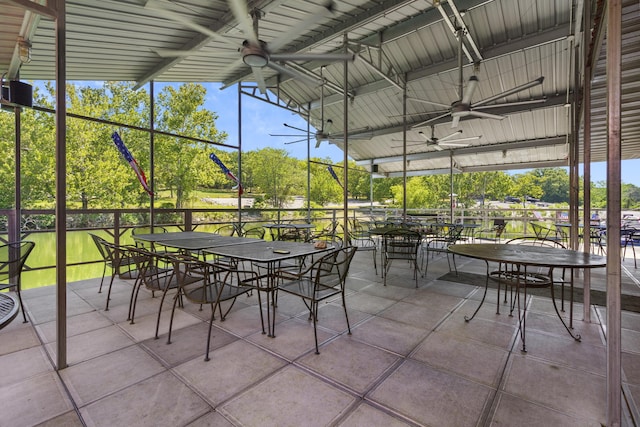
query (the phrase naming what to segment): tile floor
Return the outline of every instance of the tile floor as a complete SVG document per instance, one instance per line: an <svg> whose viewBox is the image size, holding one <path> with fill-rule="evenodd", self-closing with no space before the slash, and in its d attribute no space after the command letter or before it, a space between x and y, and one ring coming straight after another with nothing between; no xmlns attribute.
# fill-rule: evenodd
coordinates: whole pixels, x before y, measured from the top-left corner
<svg viewBox="0 0 640 427"><path fill-rule="evenodd" d="M548 298L535 297L530 300L527 322L527 353L523 353L516 323L503 306L500 316L495 314L495 290L471 322L463 321L476 308L484 290L475 286L437 280L448 268L444 257L430 263L428 278L419 279L420 287L415 289L410 270L401 264L392 266L386 288L371 267L371 255L357 253L349 274L347 302L352 333L347 335L347 327L339 300L321 306L319 320L320 356L314 353L313 329L301 302L292 296L280 295L275 339L262 334L256 296L240 298L225 322L214 321L211 361L203 361L209 311L190 304L177 311L171 345L166 343L171 300L165 303L158 340L153 338L159 299L141 293L134 325L126 320L132 283L116 279L109 312L103 310L107 293L97 294L97 279L68 284L68 368L58 371L53 368L56 348L55 295L53 286L24 291L30 323L24 324L18 318L0 333L0 401L4 402L0 417L1 426L323 426L327 425L350 426L597 426L606 424L606 362L602 321L606 319L603 307L592 307L592 323L574 322L583 342L575 342L562 327ZM623 312L624 426L632 426L638 414L635 401L640 399L640 313ZM458 258L458 269L483 274L485 264ZM592 282L596 287L604 284L604 270L593 274ZM628 275L624 280L626 288L638 290L638 280ZM576 318L581 319L582 307L578 305ZM624 264L636 275L632 264Z"/></svg>

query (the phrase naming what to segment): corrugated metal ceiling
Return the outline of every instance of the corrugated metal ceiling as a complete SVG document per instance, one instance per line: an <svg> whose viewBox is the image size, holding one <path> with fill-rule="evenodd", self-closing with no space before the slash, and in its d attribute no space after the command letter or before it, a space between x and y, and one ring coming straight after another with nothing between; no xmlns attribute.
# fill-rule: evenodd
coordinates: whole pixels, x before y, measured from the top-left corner
<svg viewBox="0 0 640 427"><path fill-rule="evenodd" d="M335 1L332 15L322 15L318 3L299 0L249 1L247 9L263 12L258 24L260 38L278 46L277 52L329 53L345 51L345 33L350 51L359 53L355 61L347 64L348 128L353 135L349 143L349 156L365 165L377 164L379 172L393 176L402 173L403 133L406 128L408 174L434 173L449 168L451 155L458 170L465 171L567 165L571 110L564 105L573 102L576 89L574 63L581 69L582 41L581 21L582 1L530 0L443 0L434 6L431 1L367 0ZM226 1L214 0L147 1L105 0L67 0L67 80L81 80L170 81L222 82L228 85L241 81L249 87L254 78L250 68L242 62L238 50L246 36ZM53 20L25 12L21 4L29 4L28 0L0 0L3 23L0 33L0 69L13 78L19 70L22 80L54 79L55 40ZM344 149L340 136L344 128L344 64L311 60L297 65L315 76L321 73L329 83L322 88L264 67L264 75L271 90L270 100L278 93L283 101L311 107L311 125L330 134L330 142ZM623 14L623 92L622 119L623 159L640 158L640 52L640 6L638 0L625 0ZM451 128L451 116L434 119L446 112L442 108L460 99L459 45L454 30L457 25L468 29L462 63L463 93L468 90L471 74L479 80L470 105L544 76L543 83L493 101L485 106L510 102L509 106L484 109L489 113L505 116L503 120L462 117L457 128ZM592 161L606 161L606 140L604 47L601 51L593 79ZM427 144L422 135L444 138L459 129L463 133L448 140L475 136L466 147ZM15 44L19 35L33 41L33 60L20 68ZM167 50L180 50L191 54L167 57ZM188 23L195 23L217 33L204 33ZM331 129L321 123L321 117L332 119ZM406 85L406 115L402 112ZM300 32L295 29L302 22L306 23ZM428 119L431 123L416 127Z"/></svg>

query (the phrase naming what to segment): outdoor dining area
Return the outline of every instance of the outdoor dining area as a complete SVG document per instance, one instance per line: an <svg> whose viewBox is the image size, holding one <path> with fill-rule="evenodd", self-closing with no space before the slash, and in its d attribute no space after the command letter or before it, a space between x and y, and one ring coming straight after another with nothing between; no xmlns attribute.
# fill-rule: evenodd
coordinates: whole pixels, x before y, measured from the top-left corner
<svg viewBox="0 0 640 427"><path fill-rule="evenodd" d="M132 234L135 244L118 246L95 235L94 241L107 251L104 277L68 284L69 368L56 372L53 366L56 333L55 308L50 303L54 286L22 291L28 323L18 318L0 330L0 361L11 368L0 382L0 397L24 395L37 402L39 411L25 411L33 405L20 399L2 412L6 425L115 425L453 425L604 425L606 310L603 303L605 277L604 258L594 253L569 262L575 251L548 246L552 240L531 236L524 242L465 240L451 223L452 233L421 233L398 223L370 232L353 224L351 236L340 235L338 226L332 239L275 240L193 231L168 231L161 227L141 229ZM622 315L624 390L634 397L639 387L640 310L635 261L628 256L621 264L625 272ZM584 267L590 267L592 303L584 306ZM431 250L453 233L458 236L442 251ZM625 425L633 425L631 407L625 414ZM545 252L561 251L569 256L539 256ZM414 247L412 232L420 237Z"/></svg>

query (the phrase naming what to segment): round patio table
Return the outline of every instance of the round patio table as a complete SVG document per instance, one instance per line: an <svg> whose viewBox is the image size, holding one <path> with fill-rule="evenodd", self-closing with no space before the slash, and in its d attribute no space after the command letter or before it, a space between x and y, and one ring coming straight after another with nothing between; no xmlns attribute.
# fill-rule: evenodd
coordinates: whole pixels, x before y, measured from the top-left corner
<svg viewBox="0 0 640 427"><path fill-rule="evenodd" d="M525 333L526 319L526 297L527 287L536 285L528 282L528 277L540 276L526 273L528 267L537 267L548 268L548 282L555 311L568 333L577 341L581 340L581 335L572 333L574 272L575 269L594 268L606 267L606 257L583 252L554 247L511 244L459 244L448 247L451 253L476 259L484 260L487 266L487 276L483 298L471 317L465 317L465 321L469 321L474 318L485 300L490 276L489 267L489 262L494 262L515 267L510 270L521 272L513 276L512 280L508 280L508 285L515 286L518 297L521 287L524 291L525 303L520 315L520 307L518 304L519 328L523 344L522 350L526 351ZM570 307L569 324L568 326L557 308L554 292L553 270L557 268L570 269ZM498 288L498 308L500 301L500 288ZM502 277L498 276L499 284Z"/></svg>
<svg viewBox="0 0 640 427"><path fill-rule="evenodd" d="M18 315L19 304L16 298L11 295L4 293L0 293L0 329L4 328L7 325Z"/></svg>

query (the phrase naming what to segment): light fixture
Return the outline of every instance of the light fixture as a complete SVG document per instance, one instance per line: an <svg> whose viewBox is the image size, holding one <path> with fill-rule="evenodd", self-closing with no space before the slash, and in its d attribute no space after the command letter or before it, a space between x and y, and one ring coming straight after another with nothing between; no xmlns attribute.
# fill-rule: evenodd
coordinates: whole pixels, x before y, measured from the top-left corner
<svg viewBox="0 0 640 427"><path fill-rule="evenodd" d="M243 43L243 48L241 48L242 58L244 63L252 67L257 67L261 68L267 65L268 61L268 57L266 52L263 48L251 45L246 39Z"/></svg>
<svg viewBox="0 0 640 427"><path fill-rule="evenodd" d="M20 61L23 63L27 63L31 62L31 51L32 47L31 42L19 36L18 41L18 50Z"/></svg>

